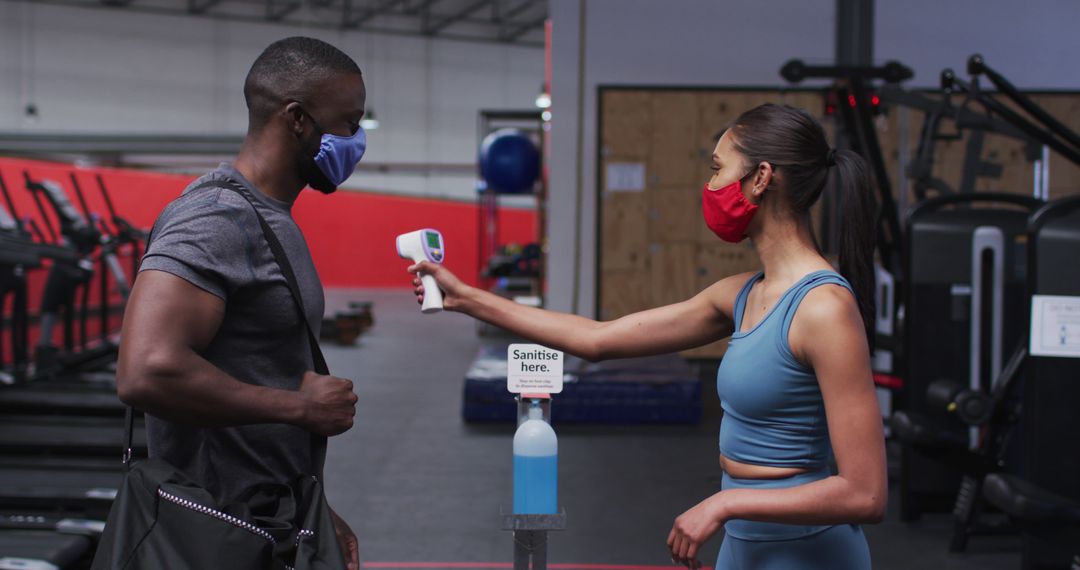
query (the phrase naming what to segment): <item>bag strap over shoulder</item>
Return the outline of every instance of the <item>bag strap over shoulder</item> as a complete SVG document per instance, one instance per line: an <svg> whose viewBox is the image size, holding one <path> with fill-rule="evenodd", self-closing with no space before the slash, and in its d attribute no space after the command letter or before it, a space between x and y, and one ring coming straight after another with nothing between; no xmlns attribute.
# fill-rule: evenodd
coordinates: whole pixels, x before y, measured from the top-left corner
<svg viewBox="0 0 1080 570"><path fill-rule="evenodd" d="M294 271L281 243L266 220L259 211L256 199L247 188L231 179L217 179L204 182L195 187L191 191L214 187L232 190L242 196L250 203L273 255L286 281L299 317L305 326L313 360L314 372L323 375L330 375L329 369L312 326L307 317L299 287ZM123 460L125 472L130 468L133 444L134 414L130 405L125 412L125 431ZM324 436L312 434L313 465L321 472L325 459L327 440ZM153 233L152 229L146 245L148 249Z"/></svg>
<svg viewBox="0 0 1080 570"><path fill-rule="evenodd" d="M329 375L330 373L326 362L313 329L307 317L299 287L294 271L281 243L266 220L259 211L256 203L256 199L247 188L230 179L223 181L222 187L235 191L245 198L251 204L263 232L277 263L281 270L294 300L300 320L304 323L308 338L314 363L314 371L323 375Z"/></svg>

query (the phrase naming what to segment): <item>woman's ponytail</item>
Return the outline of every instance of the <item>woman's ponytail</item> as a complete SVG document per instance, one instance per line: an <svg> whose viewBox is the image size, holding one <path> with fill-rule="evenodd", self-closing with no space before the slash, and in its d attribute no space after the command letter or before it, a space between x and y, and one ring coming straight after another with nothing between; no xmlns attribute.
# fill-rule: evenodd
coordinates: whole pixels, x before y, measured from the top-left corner
<svg viewBox="0 0 1080 570"><path fill-rule="evenodd" d="M874 265L876 205L871 191L874 186L862 157L850 150L832 151L834 173L838 199L841 203L839 242L839 271L852 286L867 334L868 344L873 348L875 320L875 278Z"/></svg>

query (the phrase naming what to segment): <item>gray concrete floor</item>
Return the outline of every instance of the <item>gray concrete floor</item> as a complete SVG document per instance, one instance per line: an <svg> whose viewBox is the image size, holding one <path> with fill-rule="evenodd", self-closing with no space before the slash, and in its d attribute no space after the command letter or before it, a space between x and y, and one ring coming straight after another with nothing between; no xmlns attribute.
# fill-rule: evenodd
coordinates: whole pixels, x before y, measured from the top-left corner
<svg viewBox="0 0 1080 570"><path fill-rule="evenodd" d="M369 564L393 562L508 563L512 558L511 534L500 530L499 508L510 506L512 425L466 425L460 415L463 377L480 343L473 320L457 314L422 315L408 291L332 290L326 296L331 310L353 300L374 300L375 326L353 347L324 346L333 373L355 380L359 400L356 427L331 441L326 472L329 503L350 522L359 537L363 560ZM568 564L670 565L664 542L675 517L718 489L720 472L717 462L716 439L720 413L713 383L705 381L705 417L699 426L590 426L556 425L560 446L560 502L568 514L568 529L550 536L549 562ZM876 569L994 570L1019 567L1018 538L974 538L966 555L950 555L946 549L952 521L948 516L928 516L913 526L899 522L892 511L884 524L865 527ZM700 559L711 565L721 542L718 536L708 544ZM706 379L716 371L701 370Z"/></svg>

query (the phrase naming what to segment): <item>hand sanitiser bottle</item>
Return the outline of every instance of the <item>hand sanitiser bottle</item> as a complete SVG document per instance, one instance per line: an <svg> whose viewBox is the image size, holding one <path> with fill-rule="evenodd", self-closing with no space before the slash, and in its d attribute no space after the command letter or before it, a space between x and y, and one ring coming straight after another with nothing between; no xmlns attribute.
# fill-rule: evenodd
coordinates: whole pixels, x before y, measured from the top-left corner
<svg viewBox="0 0 1080 570"><path fill-rule="evenodd" d="M526 420L521 423L514 436L513 445L514 462L513 471L513 514L557 514L557 439L554 430L543 418L543 413L539 400L532 400Z"/></svg>

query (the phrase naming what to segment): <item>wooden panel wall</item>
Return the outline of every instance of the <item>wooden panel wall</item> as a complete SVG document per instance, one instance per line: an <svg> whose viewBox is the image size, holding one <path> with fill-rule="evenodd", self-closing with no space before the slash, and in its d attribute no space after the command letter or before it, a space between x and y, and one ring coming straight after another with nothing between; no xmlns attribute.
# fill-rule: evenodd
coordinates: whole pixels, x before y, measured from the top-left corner
<svg viewBox="0 0 1080 570"><path fill-rule="evenodd" d="M710 158L717 134L743 111L766 102L784 103L802 107L821 120L832 142L834 122L823 118L824 99L821 91L745 91L650 89L605 89L601 91L599 185L599 318L609 320L642 310L682 301L729 275L761 269L750 243L731 245L716 238L703 223L700 199L701 187L710 176ZM1032 193L1033 166L1024 159L1022 145L1003 136L987 135L982 159L1002 163L1004 170L1000 180L980 179L977 190ZM882 148L894 187L899 177L900 114L895 107L876 121ZM939 143L934 174L954 186L959 184L967 139ZM1074 129L1080 130L1080 96L1069 94L1037 95L1033 98ZM1051 160L1051 199L1080 191L1080 169L1054 155ZM607 165L621 163L644 165L644 182L639 191L608 191ZM912 109L908 113L908 150L914 153L923 116ZM683 356L699 358L719 358L726 348L726 340L687 352ZM820 211L814 210L815 224L820 224ZM909 188L908 205L914 201Z"/></svg>

